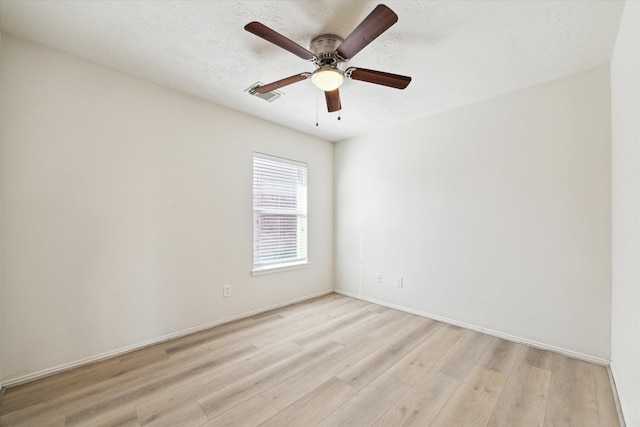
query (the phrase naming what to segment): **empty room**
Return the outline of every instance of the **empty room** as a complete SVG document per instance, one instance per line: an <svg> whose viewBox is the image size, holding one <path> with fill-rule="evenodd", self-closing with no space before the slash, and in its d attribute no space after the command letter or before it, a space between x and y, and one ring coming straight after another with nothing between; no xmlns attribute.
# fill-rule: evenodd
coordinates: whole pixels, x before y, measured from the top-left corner
<svg viewBox="0 0 640 427"><path fill-rule="evenodd" d="M174 1L0 0L0 426L559 426L640 427L640 0L371 1L303 0Z"/></svg>

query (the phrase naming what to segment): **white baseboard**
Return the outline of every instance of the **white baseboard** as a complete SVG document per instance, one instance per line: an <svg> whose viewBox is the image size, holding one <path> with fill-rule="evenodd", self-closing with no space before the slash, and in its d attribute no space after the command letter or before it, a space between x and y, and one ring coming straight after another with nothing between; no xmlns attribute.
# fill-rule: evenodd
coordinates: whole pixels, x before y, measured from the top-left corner
<svg viewBox="0 0 640 427"><path fill-rule="evenodd" d="M2 382L2 389L8 388L46 377L52 375L117 356L184 336L227 323L249 317L300 302L332 293L333 289L329 289L279 303L215 321L175 333L170 334L143 342L115 350L43 370L33 373L11 379Z"/></svg>
<svg viewBox="0 0 640 427"><path fill-rule="evenodd" d="M339 289L334 289L334 292L347 296L362 300L394 309L438 321L503 339L541 349L550 351L580 360L605 366L609 366L610 360L588 355L559 347L542 343L501 332L458 321L441 316L425 312L411 308L395 304L369 297L356 293Z"/></svg>

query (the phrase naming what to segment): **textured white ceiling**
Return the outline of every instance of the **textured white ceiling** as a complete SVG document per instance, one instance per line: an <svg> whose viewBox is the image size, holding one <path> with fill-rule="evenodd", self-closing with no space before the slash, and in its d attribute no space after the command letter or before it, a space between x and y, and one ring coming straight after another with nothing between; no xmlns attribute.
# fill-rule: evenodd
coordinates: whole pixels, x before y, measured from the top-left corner
<svg viewBox="0 0 640 427"><path fill-rule="evenodd" d="M257 81L267 83L304 71L313 71L313 65L245 31L244 25L256 19L307 48L312 37L330 32L346 37L379 2L373 1L303 0L289 1L72 1L0 0L0 31L116 69L270 121L333 141L340 140L512 91L565 75L608 64L624 3L616 0L596 1L402 1L388 0L384 2L399 16L398 22L353 58L347 65L412 76L413 80L406 90L398 90L348 79L341 88L342 120L337 122L337 113L327 114L323 95L307 80L283 88L284 96L272 103L248 95L244 90ZM319 113L319 127L315 126L317 109Z"/></svg>

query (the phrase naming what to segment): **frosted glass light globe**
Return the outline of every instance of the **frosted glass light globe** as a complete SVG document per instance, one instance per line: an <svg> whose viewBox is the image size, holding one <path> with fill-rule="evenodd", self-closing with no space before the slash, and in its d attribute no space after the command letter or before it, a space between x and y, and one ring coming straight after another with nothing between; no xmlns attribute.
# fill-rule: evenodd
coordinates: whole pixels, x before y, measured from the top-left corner
<svg viewBox="0 0 640 427"><path fill-rule="evenodd" d="M344 80L343 74L340 70L333 68L320 68L311 75L311 79L312 83L320 89L324 91L332 91L340 87Z"/></svg>

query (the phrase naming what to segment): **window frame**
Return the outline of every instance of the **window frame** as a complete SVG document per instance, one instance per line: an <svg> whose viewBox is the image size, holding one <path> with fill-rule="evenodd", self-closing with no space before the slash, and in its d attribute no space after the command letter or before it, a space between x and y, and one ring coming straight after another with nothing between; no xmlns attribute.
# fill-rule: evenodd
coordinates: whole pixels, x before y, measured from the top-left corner
<svg viewBox="0 0 640 427"><path fill-rule="evenodd" d="M305 268L309 265L308 256L308 164L304 162L258 152L253 152L252 161L252 249L253 257L251 274L259 275L295 269ZM257 234L260 229L258 222L260 218L279 216L296 216L295 257L287 257L268 261L269 256L268 249L260 254L256 244L261 242ZM295 208L279 206L275 207L270 205L268 201L262 204L258 200L261 194L269 194L259 192L260 188L268 187L268 179L265 179L265 163L272 167L281 167L285 177L279 184L286 186L291 186L295 180L295 192L289 188L285 195L291 197L295 193ZM291 176L292 167L297 171L298 179ZM257 170L261 160L263 169ZM268 243L269 239L263 239L262 241ZM277 196L284 196L279 191ZM257 172L261 172L261 179ZM278 184L277 180L273 181Z"/></svg>

